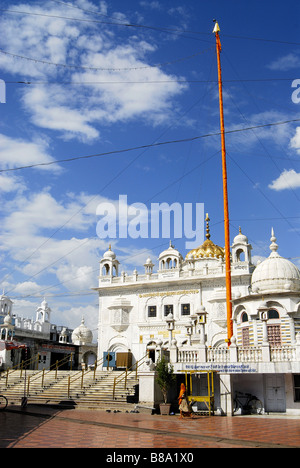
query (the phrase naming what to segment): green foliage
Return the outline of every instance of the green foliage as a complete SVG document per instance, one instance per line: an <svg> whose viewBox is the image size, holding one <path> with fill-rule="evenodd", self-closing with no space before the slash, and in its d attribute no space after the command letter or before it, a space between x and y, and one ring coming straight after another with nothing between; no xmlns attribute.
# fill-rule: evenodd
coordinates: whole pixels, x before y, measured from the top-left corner
<svg viewBox="0 0 300 468"><path fill-rule="evenodd" d="M156 369L157 375L156 380L163 394L165 404L166 402L167 404L167 399L168 391L172 385L173 384L175 383L176 377L174 374L174 370L173 366L168 363L163 356L157 363L156 365Z"/></svg>

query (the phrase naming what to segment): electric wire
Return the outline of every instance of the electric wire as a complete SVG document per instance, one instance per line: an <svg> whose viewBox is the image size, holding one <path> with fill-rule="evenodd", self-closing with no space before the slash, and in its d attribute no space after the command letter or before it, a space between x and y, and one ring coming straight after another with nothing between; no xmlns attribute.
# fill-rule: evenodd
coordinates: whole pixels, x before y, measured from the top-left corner
<svg viewBox="0 0 300 468"><path fill-rule="evenodd" d="M0 49L0 54L2 54L16 58L46 65L61 67L65 69L75 69L93 71L124 71L141 70L154 68L158 68L175 63L181 62L185 60L189 60L198 56L212 49L211 47L207 49L199 52L188 56L177 59L172 60L165 62L152 65L148 65L136 67L97 67L85 66L70 64L57 63L45 60L29 57L22 55L13 53Z"/></svg>
<svg viewBox="0 0 300 468"><path fill-rule="evenodd" d="M27 169L44 166L49 166L54 164L70 162L80 160L113 155L116 154L121 154L137 150L152 148L173 144L177 144L184 143L221 135L221 132L215 132L206 134L190 137L174 140L160 142L156 142L149 144L147 144L115 150L99 153L89 155L79 156L61 159L45 162L10 168L0 169L0 173L4 173L17 171ZM300 121L300 119L291 119L286 121L268 123L247 127L229 130L225 130L225 134L232 134L246 131L250 131L254 129L264 128L269 127L274 127L291 123L295 123Z"/></svg>
<svg viewBox="0 0 300 468"><path fill-rule="evenodd" d="M97 81L48 81L50 80L44 81L41 80L37 81L5 81L6 84L11 84L30 85L34 86L39 85L79 85L103 85L126 84L154 84L177 83L199 84L216 83L219 81L215 80L201 80L179 79L169 79L167 80L151 80L143 81L125 80L119 81L115 80L103 81L105 80ZM221 82L225 83L232 83L255 82L263 82L286 81L293 81L295 77L289 78L268 78L246 79L226 79Z"/></svg>
<svg viewBox="0 0 300 468"><path fill-rule="evenodd" d="M151 25L137 24L125 22L121 22L117 18L94 11L81 8L77 6L71 5L64 2L59 2L55 0L51 0L55 2L86 12L101 16L101 17L110 18L115 21L101 21L93 19L68 17L60 15L56 15L43 13L20 11L21 10L0 9L3 12L13 14L19 14L33 16L38 16L62 19L78 22L95 23L119 26L130 28L135 28L144 29L178 35L181 37L206 42L213 42L193 36L184 36L185 33L193 34L197 36L202 35L211 36L211 32L197 31L186 29L178 29L163 27L159 27ZM226 38L247 40L290 45L300 45L300 43L295 41L288 41L270 38L263 38L246 36L224 34L221 35Z"/></svg>

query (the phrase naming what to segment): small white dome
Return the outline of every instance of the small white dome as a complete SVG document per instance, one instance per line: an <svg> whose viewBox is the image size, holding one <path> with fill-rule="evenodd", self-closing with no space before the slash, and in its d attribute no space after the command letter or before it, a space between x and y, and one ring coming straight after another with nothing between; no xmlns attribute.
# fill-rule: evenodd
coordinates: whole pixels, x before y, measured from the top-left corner
<svg viewBox="0 0 300 468"><path fill-rule="evenodd" d="M234 244L240 244L240 243L244 244L248 244L248 240L247 236L246 236L241 232L241 228L239 228L239 234L236 236L235 237L233 241Z"/></svg>
<svg viewBox="0 0 300 468"><path fill-rule="evenodd" d="M300 291L300 271L292 262L280 256L277 251L278 247L275 242L276 240L273 229L272 230L271 244L270 247L271 253L269 257L260 263L256 268L253 273L251 282L252 290L259 293L274 292L296 291Z"/></svg>
<svg viewBox="0 0 300 468"><path fill-rule="evenodd" d="M81 325L74 330L72 334L72 341L74 344L85 343L92 343L93 337L92 331L88 328L86 327L85 324L84 317L81 322Z"/></svg>
<svg viewBox="0 0 300 468"><path fill-rule="evenodd" d="M111 245L109 245L109 250L104 253L103 256L104 259L109 259L114 260L116 258L116 254L111 250Z"/></svg>
<svg viewBox="0 0 300 468"><path fill-rule="evenodd" d="M169 245L168 249L167 249L160 253L159 258L160 259L161 259L166 256L172 256L181 257L181 256L180 252L176 249L174 247L172 244L171 240Z"/></svg>

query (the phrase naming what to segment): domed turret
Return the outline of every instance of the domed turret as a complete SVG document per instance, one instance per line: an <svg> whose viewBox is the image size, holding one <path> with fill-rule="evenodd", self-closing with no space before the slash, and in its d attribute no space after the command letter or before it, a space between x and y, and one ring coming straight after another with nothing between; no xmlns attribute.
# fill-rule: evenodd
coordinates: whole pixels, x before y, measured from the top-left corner
<svg viewBox="0 0 300 468"><path fill-rule="evenodd" d="M232 260L234 263L244 261L250 263L251 263L251 254L252 246L248 243L248 239L246 235L242 234L241 230L241 226L239 229L239 234L234 238L233 243L231 247L232 251Z"/></svg>
<svg viewBox="0 0 300 468"><path fill-rule="evenodd" d="M182 259L183 261L182 256L178 250L173 247L171 240L168 248L159 254L159 270L163 270L176 268L180 268L181 267Z"/></svg>
<svg viewBox="0 0 300 468"><path fill-rule="evenodd" d="M111 250L111 245L109 245L109 250L104 253L102 258L100 261L100 276L107 276L111 278L114 276L118 276L118 272L119 262L116 257L116 253Z"/></svg>
<svg viewBox="0 0 300 468"><path fill-rule="evenodd" d="M276 238L272 227L271 242L270 248L271 252L270 256L259 264L253 272L251 284L253 292L266 293L271 292L300 291L300 271L293 263L279 255L277 251L278 246L275 242Z"/></svg>

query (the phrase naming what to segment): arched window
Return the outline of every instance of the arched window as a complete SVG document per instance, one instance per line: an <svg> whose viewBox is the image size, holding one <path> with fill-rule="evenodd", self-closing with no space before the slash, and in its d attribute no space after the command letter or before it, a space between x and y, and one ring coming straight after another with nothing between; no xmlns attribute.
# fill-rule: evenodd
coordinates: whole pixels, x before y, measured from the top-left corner
<svg viewBox="0 0 300 468"><path fill-rule="evenodd" d="M278 311L274 309L270 309L268 312L268 319L279 319L280 317Z"/></svg>
<svg viewBox="0 0 300 468"><path fill-rule="evenodd" d="M236 253L237 261L240 262L244 262L245 260L245 253L243 249L238 249Z"/></svg>
<svg viewBox="0 0 300 468"><path fill-rule="evenodd" d="M245 312L243 312L241 317L241 321L242 323L247 322L249 321L248 316L249 315Z"/></svg>

